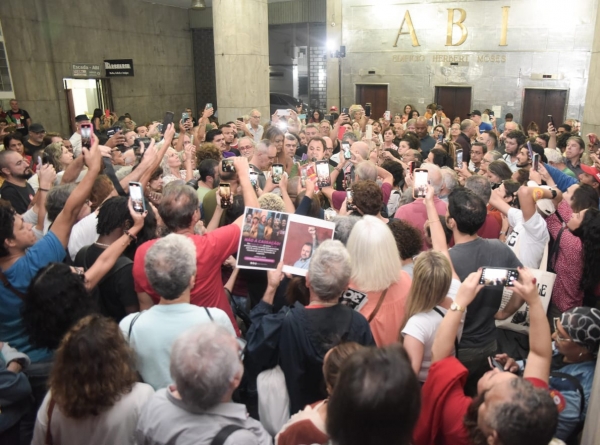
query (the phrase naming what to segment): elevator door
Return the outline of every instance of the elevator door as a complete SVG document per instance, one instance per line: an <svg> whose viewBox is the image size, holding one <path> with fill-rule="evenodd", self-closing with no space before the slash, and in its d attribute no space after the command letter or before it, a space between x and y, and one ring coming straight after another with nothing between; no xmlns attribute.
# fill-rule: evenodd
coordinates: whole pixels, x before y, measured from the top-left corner
<svg viewBox="0 0 600 445"><path fill-rule="evenodd" d="M525 88L522 117L522 125L526 130L531 122L535 122L538 126L541 134L547 132L547 126L549 119L548 115L552 115L555 124L559 125L564 122L564 116L567 100L567 90L551 89L531 89Z"/></svg>
<svg viewBox="0 0 600 445"><path fill-rule="evenodd" d="M471 111L471 95L472 91L471 87L456 87L436 86L435 95L435 103L439 105L443 106L444 114L453 121L457 117L459 117L461 121L467 118Z"/></svg>
<svg viewBox="0 0 600 445"><path fill-rule="evenodd" d="M388 85L356 84L356 102L354 103L360 104L364 107L366 103L372 103L371 115L373 118L378 119L383 116L388 109Z"/></svg>

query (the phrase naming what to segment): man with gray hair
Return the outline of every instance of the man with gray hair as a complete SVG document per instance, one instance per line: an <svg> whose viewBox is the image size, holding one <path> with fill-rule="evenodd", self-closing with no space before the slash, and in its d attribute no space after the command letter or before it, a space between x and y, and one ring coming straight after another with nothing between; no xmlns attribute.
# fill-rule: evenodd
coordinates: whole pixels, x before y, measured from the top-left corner
<svg viewBox="0 0 600 445"><path fill-rule="evenodd" d="M544 153L548 161L548 164L561 171L567 175L571 176L573 178L577 179L577 177L573 171L568 168L564 161L564 159L560 152L556 149L550 148L545 148Z"/></svg>
<svg viewBox="0 0 600 445"><path fill-rule="evenodd" d="M243 358L243 347L229 331L213 323L209 323L186 331L175 340L170 356L170 373L174 383L158 391L147 403L139 419L135 434L135 442L141 445L175 444L180 445L192 445L217 443L226 444L272 445L272 438L258 421L249 417L245 405L232 402L232 395L241 382L244 373Z"/></svg>
<svg viewBox="0 0 600 445"><path fill-rule="evenodd" d="M169 374L168 359L171 348L177 337L191 327L209 323L216 323L226 328L231 335L235 335L234 328L227 314L222 309L201 307L190 304L190 290L194 285L196 277L196 247L183 235L171 234L155 242L145 255L144 267L149 282L160 296L160 302L146 311L131 314L121 320L119 326L136 355L138 370L144 381L152 386L156 390L168 386L171 381Z"/></svg>
<svg viewBox="0 0 600 445"><path fill-rule="evenodd" d="M469 119L464 119L461 123L460 127L461 131L455 143L458 144L463 151L463 162L467 165L469 164L470 160L471 141L477 134L478 128L474 121Z"/></svg>
<svg viewBox="0 0 600 445"><path fill-rule="evenodd" d="M282 262L276 271L268 271L268 286L263 298L252 310L251 317L253 322L247 335L249 361L254 369L247 371L251 374L280 365L284 373L290 400L290 413L296 413L307 405L323 399L327 397L322 370L323 359L328 350L342 341L353 341L363 345L371 346L375 344L368 322L361 314L347 306L339 303L340 296L348 289L351 272L350 257L346 249L340 241L326 240L313 253L306 278L306 283L309 293L309 303L306 307L297 301L292 307L284 307L277 313L273 314L273 300L282 277Z"/></svg>
<svg viewBox="0 0 600 445"><path fill-rule="evenodd" d="M497 211L491 212L488 206L486 219L482 227L476 232L480 237L488 239L498 239L501 231L501 214ZM491 196L492 191L490 182L486 176L478 175L473 175L465 180L465 188L466 188L472 191L484 201L487 205Z"/></svg>
<svg viewBox="0 0 600 445"><path fill-rule="evenodd" d="M424 198L417 198L412 202L402 206L396 211L395 218L404 220L420 231L423 235L423 242L422 251L429 250L425 240L424 226L428 218ZM438 215L445 215L447 208L447 204L439 198L443 185L443 178L441 170L437 165L429 163L423 163L420 168L428 171L428 177L429 183L434 187L434 202Z"/></svg>
<svg viewBox="0 0 600 445"><path fill-rule="evenodd" d="M277 147L270 141L266 139L257 143L252 157L249 161L251 171L258 174L258 188L264 189L266 182L266 175L263 173L270 170L272 165L276 161L277 153Z"/></svg>
<svg viewBox="0 0 600 445"><path fill-rule="evenodd" d="M458 186L458 177L457 173L453 171L450 167L441 167L442 181L442 186L438 197L447 204L448 202L448 197L451 192Z"/></svg>

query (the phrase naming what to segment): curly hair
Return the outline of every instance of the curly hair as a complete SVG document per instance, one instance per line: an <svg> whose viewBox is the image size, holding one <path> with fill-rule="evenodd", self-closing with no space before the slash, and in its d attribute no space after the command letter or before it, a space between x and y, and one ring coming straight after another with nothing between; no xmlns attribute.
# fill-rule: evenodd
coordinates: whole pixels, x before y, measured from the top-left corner
<svg viewBox="0 0 600 445"><path fill-rule="evenodd" d="M116 229L119 228L127 229L129 227L133 226L133 220L130 214L128 206L128 198L123 196L118 196L107 199L99 209L96 230L99 236L104 236L108 235ZM126 227L126 223L130 224Z"/></svg>
<svg viewBox="0 0 600 445"><path fill-rule="evenodd" d="M584 265L580 283L580 287L586 292L593 292L600 281L598 274L600 267L600 210L597 208L589 208L586 211L580 226L580 228L573 233L580 236L583 245L584 261Z"/></svg>
<svg viewBox="0 0 600 445"><path fill-rule="evenodd" d="M206 159L213 159L221 162L222 157L222 153L215 144L211 143L204 143L196 152L196 165L199 166L202 161Z"/></svg>
<svg viewBox="0 0 600 445"><path fill-rule="evenodd" d="M4 200L0 200L0 257L8 256L9 252L4 242L8 239L14 239L14 227L16 211L12 207L9 201Z"/></svg>
<svg viewBox="0 0 600 445"><path fill-rule="evenodd" d="M394 187L398 186L401 190L405 184L405 174L404 169L400 163L389 160L385 160L381 165L381 167L393 175L393 185ZM396 151L390 150L391 153L397 153Z"/></svg>
<svg viewBox="0 0 600 445"><path fill-rule="evenodd" d="M86 288L81 275L74 274L68 265L61 263L51 263L37 272L30 284L21 311L25 330L29 336L30 342L34 347L55 350L66 332L81 318L95 312L97 308Z"/></svg>
<svg viewBox="0 0 600 445"><path fill-rule="evenodd" d="M66 333L56 353L53 367L49 380L49 386L53 398L63 414L68 418L79 419L96 415L111 408L123 395L130 392L137 380L137 373L135 369L133 354L116 323L112 320L98 315L91 315L82 319Z"/></svg>
<svg viewBox="0 0 600 445"><path fill-rule="evenodd" d="M421 250L423 241L423 235L419 230L406 221L398 219L393 219L388 225L395 239L401 259L404 260L411 258L418 254Z"/></svg>
<svg viewBox="0 0 600 445"><path fill-rule="evenodd" d="M352 185L353 197L353 203L355 207L361 211L363 215L371 215L375 216L378 215L382 208L383 202L383 195L381 189L376 182L369 180L361 180L363 181L358 181Z"/></svg>
<svg viewBox="0 0 600 445"><path fill-rule="evenodd" d="M266 193L258 198L259 205L261 209L270 210L278 212L285 212L285 205L282 199L277 195L273 193Z"/></svg>
<svg viewBox="0 0 600 445"><path fill-rule="evenodd" d="M114 189L113 183L107 175L102 174L95 179L89 198L90 202L91 210L93 213L111 193Z"/></svg>

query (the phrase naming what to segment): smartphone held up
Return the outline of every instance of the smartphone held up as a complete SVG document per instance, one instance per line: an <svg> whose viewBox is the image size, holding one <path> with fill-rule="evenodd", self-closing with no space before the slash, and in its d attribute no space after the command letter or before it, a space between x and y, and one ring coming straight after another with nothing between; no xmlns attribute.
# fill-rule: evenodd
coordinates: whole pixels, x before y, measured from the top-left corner
<svg viewBox="0 0 600 445"><path fill-rule="evenodd" d="M226 183L221 183L219 186L219 193L221 204L221 208L226 209L230 208L232 206L232 202L231 189L230 184Z"/></svg>
<svg viewBox="0 0 600 445"><path fill-rule="evenodd" d="M143 213L146 211L145 202L143 196L141 183L137 182L129 182L129 193L134 211L138 213Z"/></svg>

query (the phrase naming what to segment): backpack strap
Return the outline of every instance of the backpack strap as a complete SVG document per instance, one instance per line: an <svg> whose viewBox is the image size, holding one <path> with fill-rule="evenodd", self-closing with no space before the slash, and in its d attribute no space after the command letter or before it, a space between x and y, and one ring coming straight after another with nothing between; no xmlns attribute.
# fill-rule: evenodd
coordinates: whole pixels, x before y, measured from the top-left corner
<svg viewBox="0 0 600 445"><path fill-rule="evenodd" d="M580 395L580 417L585 411L585 395L584 390L579 380L575 377L567 373L556 371L550 371L550 377L554 377L568 380L571 384L575 386Z"/></svg>
<svg viewBox="0 0 600 445"><path fill-rule="evenodd" d="M135 315L130 324L128 331L128 342L131 343L131 336L134 324L144 311L140 311L142 312L139 312Z"/></svg>
<svg viewBox="0 0 600 445"><path fill-rule="evenodd" d="M552 244L552 247L548 255L548 268L554 270L556 263L557 258L560 248L560 241L563 233L566 228L566 224L565 226L563 222L563 225L559 231L556 238Z"/></svg>
<svg viewBox="0 0 600 445"><path fill-rule="evenodd" d="M0 268L0 280L4 286L6 288L12 292L22 300L24 300L26 296L25 294L19 291L11 284L6 276Z"/></svg>
<svg viewBox="0 0 600 445"><path fill-rule="evenodd" d="M455 352L455 357L458 358L459 345L457 336L454 340ZM445 317L445 315L437 306L432 309L436 312L443 318Z"/></svg>
<svg viewBox="0 0 600 445"><path fill-rule="evenodd" d="M237 425L228 425L222 428L213 439L209 445L223 445L230 435L239 430L245 429L242 427Z"/></svg>

